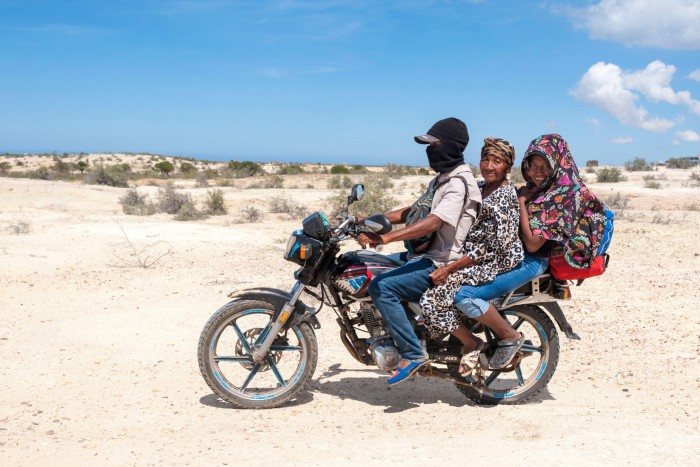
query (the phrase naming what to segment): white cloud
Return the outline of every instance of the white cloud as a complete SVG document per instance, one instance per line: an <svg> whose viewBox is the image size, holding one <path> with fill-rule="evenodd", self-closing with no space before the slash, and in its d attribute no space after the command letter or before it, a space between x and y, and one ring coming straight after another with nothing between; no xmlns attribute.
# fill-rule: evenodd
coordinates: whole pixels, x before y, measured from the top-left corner
<svg viewBox="0 0 700 467"><path fill-rule="evenodd" d="M687 77L690 79L700 82L700 69L697 69L689 74Z"/></svg>
<svg viewBox="0 0 700 467"><path fill-rule="evenodd" d="M700 0L601 0L600 2L583 8L571 7L564 11L576 21L575 27L587 30L591 38L615 41L628 45L657 47L667 49L700 49Z"/></svg>
<svg viewBox="0 0 700 467"><path fill-rule="evenodd" d="M675 66L666 64L656 59L643 70L623 74L623 82L630 89L637 90L652 102L665 102L676 105L681 104L687 105L695 114L700 114L700 101L693 99L688 91L683 91L675 92L670 85L671 80L676 70Z"/></svg>
<svg viewBox="0 0 700 467"><path fill-rule="evenodd" d="M679 139L688 142L693 142L700 141L700 134L692 130L688 130L684 131L679 131L675 133L675 136Z"/></svg>
<svg viewBox="0 0 700 467"><path fill-rule="evenodd" d="M633 143L633 138L631 137L618 137L610 140L611 143L616 144L629 144Z"/></svg>
<svg viewBox="0 0 700 467"><path fill-rule="evenodd" d="M575 97L580 100L594 105L607 112L624 124L653 132L662 132L674 126L674 122L664 119L651 116L644 107L637 105L638 96L628 88L625 82L625 75L618 65L599 62L589 68L571 93Z"/></svg>

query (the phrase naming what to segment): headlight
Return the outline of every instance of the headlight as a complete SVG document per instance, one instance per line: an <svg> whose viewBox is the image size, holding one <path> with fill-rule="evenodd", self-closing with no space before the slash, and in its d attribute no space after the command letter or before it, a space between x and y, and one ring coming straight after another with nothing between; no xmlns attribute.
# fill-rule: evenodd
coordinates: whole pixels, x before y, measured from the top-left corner
<svg viewBox="0 0 700 467"><path fill-rule="evenodd" d="M322 253L322 242L305 235L302 230L296 230L291 236L285 249L284 259L293 262L302 266L312 266L316 264Z"/></svg>
<svg viewBox="0 0 700 467"><path fill-rule="evenodd" d="M293 250L295 245L298 247L297 240L297 236L302 234L302 230L295 230L291 235L288 241L285 249L284 258L285 260L289 260L292 256L294 252Z"/></svg>

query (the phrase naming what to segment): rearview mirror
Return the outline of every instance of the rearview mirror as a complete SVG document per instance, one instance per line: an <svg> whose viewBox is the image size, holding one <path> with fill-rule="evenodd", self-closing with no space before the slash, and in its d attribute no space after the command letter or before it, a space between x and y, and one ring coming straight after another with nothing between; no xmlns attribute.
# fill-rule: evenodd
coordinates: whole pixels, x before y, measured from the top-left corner
<svg viewBox="0 0 700 467"><path fill-rule="evenodd" d="M352 188L350 196L348 196L348 205L352 204L353 202L362 200L365 194L364 187L362 184L355 184Z"/></svg>

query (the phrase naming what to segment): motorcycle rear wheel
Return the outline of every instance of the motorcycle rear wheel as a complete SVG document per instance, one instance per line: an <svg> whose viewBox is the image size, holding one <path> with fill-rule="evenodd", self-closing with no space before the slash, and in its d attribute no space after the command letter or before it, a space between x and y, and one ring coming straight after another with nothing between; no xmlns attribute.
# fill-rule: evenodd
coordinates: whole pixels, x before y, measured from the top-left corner
<svg viewBox="0 0 700 467"><path fill-rule="evenodd" d="M198 361L201 373L208 386L221 398L239 408L261 409L278 407L290 401L304 388L315 371L318 355L316 335L310 325L303 322L278 335L262 363L254 363L250 353L252 345L261 342L269 327L274 311L273 304L260 300L233 300L217 310L207 322L200 336L198 347Z"/></svg>
<svg viewBox="0 0 700 467"><path fill-rule="evenodd" d="M504 316L514 328L524 333L526 342L514 359L514 363L502 370L487 370L484 375L485 385L481 390L475 387L456 384L457 389L470 399L477 403L487 405L505 404L510 405L521 404L533 398L543 390L551 379L558 363L559 355L559 342L557 330L548 315L538 307L534 306L523 305L514 307L504 311Z"/></svg>

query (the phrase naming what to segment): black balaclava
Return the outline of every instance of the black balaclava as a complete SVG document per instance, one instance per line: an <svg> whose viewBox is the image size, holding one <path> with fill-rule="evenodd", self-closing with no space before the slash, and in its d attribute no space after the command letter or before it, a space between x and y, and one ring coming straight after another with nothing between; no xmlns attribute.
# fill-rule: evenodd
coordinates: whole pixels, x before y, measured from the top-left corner
<svg viewBox="0 0 700 467"><path fill-rule="evenodd" d="M448 173L460 165L464 164L464 160L463 153L469 141L469 136L467 128L464 122L456 118L452 117L438 121L428 130L427 135L439 139L441 143L429 145L426 149L430 167L438 173ZM417 142L425 144L429 141L425 136L415 138Z"/></svg>
<svg viewBox="0 0 700 467"><path fill-rule="evenodd" d="M426 151L428 158L430 167L436 172L441 173L448 173L460 165L464 164L464 157L457 144L448 140L443 140L441 144L431 145L427 146Z"/></svg>

